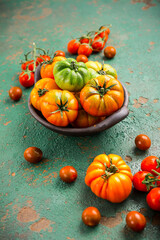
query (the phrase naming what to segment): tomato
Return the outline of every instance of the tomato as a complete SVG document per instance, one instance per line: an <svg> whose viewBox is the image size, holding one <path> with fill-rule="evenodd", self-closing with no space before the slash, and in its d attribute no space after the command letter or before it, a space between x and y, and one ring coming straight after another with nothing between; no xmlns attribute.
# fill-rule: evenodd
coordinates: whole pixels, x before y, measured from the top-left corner
<svg viewBox="0 0 160 240"><path fill-rule="evenodd" d="M84 36L80 37L80 42L81 44L85 43L89 44L90 43L91 45L92 39L90 35L90 33L86 34L88 35L82 35Z"/></svg>
<svg viewBox="0 0 160 240"><path fill-rule="evenodd" d="M50 90L55 89L60 89L55 82L55 80L50 78L45 78L43 79L42 79L35 83L34 87L31 92L30 97L31 104L38 110L40 111L41 110L40 106L40 102L45 94Z"/></svg>
<svg viewBox="0 0 160 240"><path fill-rule="evenodd" d="M113 58L116 54L116 49L112 46L108 46L104 49L104 53L105 57L109 58L109 59Z"/></svg>
<svg viewBox="0 0 160 240"><path fill-rule="evenodd" d="M51 57L50 59L50 56L46 55L39 55L41 56L37 57L36 61L36 65L37 65L45 61L50 61Z"/></svg>
<svg viewBox="0 0 160 240"><path fill-rule="evenodd" d="M109 154L108 156L105 154L100 154L102 155L98 155L90 165L87 170L85 181L86 185L90 187L93 193L99 197L100 197L114 203L119 203L123 201L128 197L131 192L132 188L132 179L133 177L130 168L120 156L113 154Z"/></svg>
<svg viewBox="0 0 160 240"><path fill-rule="evenodd" d="M132 211L128 213L126 217L126 222L129 228L136 232L140 232L141 231L145 228L146 224L146 218L140 213L136 211Z"/></svg>
<svg viewBox="0 0 160 240"><path fill-rule="evenodd" d="M24 71L25 72L22 72L19 76L19 80L20 84L24 87L30 87L34 85L34 73L32 72L28 73Z"/></svg>
<svg viewBox="0 0 160 240"><path fill-rule="evenodd" d="M24 152L24 157L26 160L27 161L31 163L37 163L41 161L43 154L41 150L39 148L35 147L31 147L27 148Z"/></svg>
<svg viewBox="0 0 160 240"><path fill-rule="evenodd" d="M147 171L152 173L152 174L156 176L157 174L153 171L151 170L154 170L158 172L159 174L160 172L160 158L153 156L149 156L143 160L141 164L141 168L143 171Z"/></svg>
<svg viewBox="0 0 160 240"><path fill-rule="evenodd" d="M65 52L60 50L57 50L54 54L54 56L60 56L65 57Z"/></svg>
<svg viewBox="0 0 160 240"><path fill-rule="evenodd" d="M84 43L85 44L81 44L78 50L78 55L84 55L88 57L91 55L92 51L92 46L91 48L90 44Z"/></svg>
<svg viewBox="0 0 160 240"><path fill-rule="evenodd" d="M98 209L94 207L89 207L85 209L82 214L82 219L85 225L92 227L93 227L99 224L99 223L101 219L101 215Z"/></svg>
<svg viewBox="0 0 160 240"><path fill-rule="evenodd" d="M67 183L70 183L75 181L77 177L77 172L75 168L71 166L66 166L62 168L61 169L59 173L60 177L62 180L63 181Z"/></svg>
<svg viewBox="0 0 160 240"><path fill-rule="evenodd" d="M80 42L76 39L71 40L68 44L68 47L67 48L69 53L72 54L77 54L79 48L80 46Z"/></svg>
<svg viewBox="0 0 160 240"><path fill-rule="evenodd" d="M95 41L97 38L98 37L104 38L105 43L108 39L108 35L110 34L110 29L104 26L101 26L98 31L98 32L95 33L96 37L94 39Z"/></svg>
<svg viewBox="0 0 160 240"><path fill-rule="evenodd" d="M160 211L160 187L156 187L158 188L153 188L148 194L146 199L148 206L152 209L156 211Z"/></svg>
<svg viewBox="0 0 160 240"><path fill-rule="evenodd" d="M84 62L84 63L88 62L88 58L84 55L78 55L76 59L78 63L79 62Z"/></svg>
<svg viewBox="0 0 160 240"><path fill-rule="evenodd" d="M45 63L43 64L40 71L41 77L42 78L50 78L54 79L53 70L54 65L52 65L52 62L47 64Z"/></svg>
<svg viewBox="0 0 160 240"><path fill-rule="evenodd" d="M41 111L43 115L47 120L49 122L57 126L61 126L64 127L68 125L68 124L72 122L77 118L78 112L78 102L74 95L70 92L69 91L53 90L48 91L40 102Z"/></svg>
<svg viewBox="0 0 160 240"><path fill-rule="evenodd" d="M56 84L62 89L70 91L80 91L90 78L90 73L87 68L84 62L77 62L76 60L72 58L65 59L67 60L57 62L54 67L53 73L55 78Z"/></svg>
<svg viewBox="0 0 160 240"><path fill-rule="evenodd" d="M27 61L24 63L22 63L21 68L22 70L26 70L28 67L28 70L33 71L34 69L34 60L29 60L31 61Z"/></svg>
<svg viewBox="0 0 160 240"><path fill-rule="evenodd" d="M104 39L106 38L97 37L99 38L95 38L97 39L93 41L92 44L92 48L94 52L99 52L104 48L105 44L105 40Z"/></svg>
<svg viewBox="0 0 160 240"><path fill-rule="evenodd" d="M21 98L22 94L22 91L20 87L15 87L17 86L13 87L9 90L9 96L12 100L17 101Z"/></svg>
<svg viewBox="0 0 160 240"><path fill-rule="evenodd" d="M148 191L146 185L141 182L145 179L145 176L150 172L146 171L140 171L136 173L133 177L133 184L136 189L140 191L146 192L150 191L149 190Z"/></svg>
<svg viewBox="0 0 160 240"><path fill-rule="evenodd" d="M124 100L124 93L123 88L120 82L116 79L111 76L107 75L103 75L90 80L85 87L81 90L80 97L81 104L85 111L89 114L93 116L108 116L110 115L122 107Z"/></svg>
<svg viewBox="0 0 160 240"><path fill-rule="evenodd" d="M147 135L141 134L139 135L135 138L135 143L137 148L141 150L145 150L149 149L151 145L151 141L149 137Z"/></svg>

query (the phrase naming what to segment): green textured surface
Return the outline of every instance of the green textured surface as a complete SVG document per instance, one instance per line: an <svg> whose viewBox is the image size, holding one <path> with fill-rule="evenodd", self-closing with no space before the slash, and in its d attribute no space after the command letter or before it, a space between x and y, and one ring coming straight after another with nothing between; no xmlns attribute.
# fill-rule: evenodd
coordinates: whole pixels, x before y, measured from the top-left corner
<svg viewBox="0 0 160 240"><path fill-rule="evenodd" d="M97 198L84 183L85 171L95 156L103 152L119 154L124 158L130 156L128 163L134 173L139 170L141 160L148 155L159 155L160 140L160 99L159 95L160 85L160 20L159 16L160 10L160 1L125 1L121 0L117 1L94 0L84 1L48 1L8 1L2 0L0 6L1 11L0 18L1 35L0 40L0 51L1 55L0 62L0 116L1 136L0 141L1 196L1 228L0 239L46 239L59 240L68 239L72 240L105 239L120 240L125 239L158 240L160 235L159 224L160 214L149 209L145 200L146 193L139 193L134 190L128 199L120 204L113 204ZM105 23L112 23L112 27L108 45L116 46L117 54L113 60L104 62L110 64L117 69L119 79L125 84L130 94L130 100L129 105L130 113L128 117L120 123L107 131L93 137L77 138L59 135L45 128L32 118L28 111L27 102L31 89L23 89L23 98L17 103L12 102L8 97L8 91L11 86L19 86L18 77L20 70L19 62L23 54L27 51L34 41L41 47L57 50L66 50L67 42L73 37L79 36L89 30L95 29ZM137 210L143 212L148 220L147 226L142 233L137 234L126 229L125 224L126 211ZM89 228L81 222L82 211L89 206L94 206L98 208L104 218L100 225L95 228ZM36 146L42 149L45 158L40 164L31 165L24 160L23 155L24 150L30 146ZM72 165L78 170L78 179L73 185L67 185L60 181L58 174L61 167L67 165ZM141 133L148 134L152 141L152 145L148 152L140 152L134 148L134 137ZM90 59L103 61L103 53L96 55L91 55Z"/></svg>

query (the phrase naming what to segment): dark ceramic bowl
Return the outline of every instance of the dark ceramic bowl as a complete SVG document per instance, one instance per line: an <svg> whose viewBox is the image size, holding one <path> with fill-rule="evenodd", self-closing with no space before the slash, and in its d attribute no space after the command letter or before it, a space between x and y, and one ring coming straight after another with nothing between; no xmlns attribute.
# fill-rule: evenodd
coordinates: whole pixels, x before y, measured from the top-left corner
<svg viewBox="0 0 160 240"><path fill-rule="evenodd" d="M30 96L28 102L28 107L31 114L36 120L46 127L53 131L64 135L77 136L87 136L96 134L100 132L108 129L121 121L125 118L126 118L129 112L128 107L127 109L128 103L128 93L126 89L122 83L121 83L123 87L124 91L124 103L122 107L117 111L111 115L101 122L93 126L86 128L74 128L71 126L65 127L58 127L53 125L46 120L43 116L40 111L37 110L31 105L30 100ZM42 66L38 66L35 73L35 82L36 82L41 78L40 75L40 67Z"/></svg>

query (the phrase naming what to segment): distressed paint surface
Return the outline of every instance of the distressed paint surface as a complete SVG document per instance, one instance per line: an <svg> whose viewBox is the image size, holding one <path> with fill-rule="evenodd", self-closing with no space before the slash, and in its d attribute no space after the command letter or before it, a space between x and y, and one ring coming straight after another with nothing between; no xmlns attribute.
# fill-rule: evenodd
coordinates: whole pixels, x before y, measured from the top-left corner
<svg viewBox="0 0 160 240"><path fill-rule="evenodd" d="M159 239L160 230L160 214L149 209L145 200L146 194L133 190L129 198L121 204L112 204L95 196L84 183L85 171L96 155L103 153L113 153L121 155L131 167L133 174L140 169L140 163L143 158L149 155L159 155L160 137L160 54L160 46L159 42L160 36L160 20L159 16L160 8L159 1L114 0L110 1L99 0L53 1L49 0L43 1L10 1L2 0L0 4L1 13L0 18L1 35L0 40L0 50L1 54L0 63L0 116L1 136L0 140L1 202L0 239L48 239L61 240L65 239L76 240L98 239L119 240L128 239L155 240ZM130 112L129 116L119 124L96 136L82 138L59 135L45 128L32 118L28 111L27 102L31 89L23 89L23 98L17 103L11 101L8 97L8 91L11 86L19 86L18 75L20 71L19 63L22 55L31 48L33 41L40 47L66 51L68 42L72 37L79 37L88 30L92 30L107 23L113 23L108 44L117 47L117 56L112 60L103 59L103 53L91 55L90 60L103 60L117 69L119 80L125 84L130 94L129 108ZM141 234L134 233L125 227L125 219L127 212L133 210L141 211L147 218L147 227ZM88 228L81 221L82 211L89 206L96 206L102 214L101 224L95 228ZM44 158L42 162L36 165L31 165L23 159L23 151L30 146L37 146L43 150ZM64 184L58 177L59 170L65 165L72 165L78 170L78 178L76 182L70 185ZM152 141L152 145L148 152L142 152L134 148L134 137L141 133L148 134Z"/></svg>

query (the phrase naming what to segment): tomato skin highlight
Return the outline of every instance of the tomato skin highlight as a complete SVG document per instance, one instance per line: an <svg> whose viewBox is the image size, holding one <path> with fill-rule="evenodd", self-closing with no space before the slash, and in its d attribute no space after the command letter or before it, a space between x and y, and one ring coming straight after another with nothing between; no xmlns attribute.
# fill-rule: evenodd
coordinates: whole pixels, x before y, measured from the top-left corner
<svg viewBox="0 0 160 240"><path fill-rule="evenodd" d="M30 72L30 78L27 73L26 75L24 72L23 72L22 72L19 77L19 81L22 86L25 87L30 87L34 85L34 73L32 72Z"/></svg>
<svg viewBox="0 0 160 240"><path fill-rule="evenodd" d="M69 53L72 54L77 54L78 50L80 46L80 42L76 39L72 39L74 40L71 40L68 44L67 48Z"/></svg>
<svg viewBox="0 0 160 240"><path fill-rule="evenodd" d="M116 54L116 49L112 46L108 46L104 49L104 53L105 57L110 59L114 57Z"/></svg>
<svg viewBox="0 0 160 240"><path fill-rule="evenodd" d="M63 181L67 183L71 183L75 181L77 178L77 172L75 168L71 166L66 166L62 168L61 169L59 173L60 177L62 180Z"/></svg>
<svg viewBox="0 0 160 240"><path fill-rule="evenodd" d="M158 172L159 174L160 172L160 167L157 167L160 165L158 164L160 160L159 159L158 157L154 156L149 156L147 157L142 161L141 166L142 171L146 171L150 172L154 175L156 176L156 173L153 171L151 170L154 170Z"/></svg>
<svg viewBox="0 0 160 240"><path fill-rule="evenodd" d="M140 213L136 211L132 211L128 213L126 217L126 222L129 228L136 232L140 232L145 228L146 224L146 218Z"/></svg>
<svg viewBox="0 0 160 240"><path fill-rule="evenodd" d="M31 147L27 148L24 152L24 157L26 160L27 161L31 163L35 163L33 164L40 162L42 158L43 154L41 150L39 148L35 147Z"/></svg>
<svg viewBox="0 0 160 240"><path fill-rule="evenodd" d="M89 207L85 209L82 214L82 219L85 225L92 227L93 227L99 224L99 223L101 219L101 215L98 209L94 207Z"/></svg>
<svg viewBox="0 0 160 240"><path fill-rule="evenodd" d="M148 194L146 198L147 203L150 208L156 211L160 211L160 187L156 187L158 188L153 188Z"/></svg>
<svg viewBox="0 0 160 240"><path fill-rule="evenodd" d="M135 138L135 144L137 148L141 150L145 150L149 149L151 145L151 141L149 137L147 135L141 134L139 135Z"/></svg>
<svg viewBox="0 0 160 240"><path fill-rule="evenodd" d="M133 177L133 184L136 190L142 191L144 192L148 192L146 185L141 182L145 179L145 176L150 173L147 171L140 171L136 173Z"/></svg>
<svg viewBox="0 0 160 240"><path fill-rule="evenodd" d="M20 87L15 87L17 86L13 87L9 90L9 96L12 100L17 101L21 98L22 94L22 91Z"/></svg>

